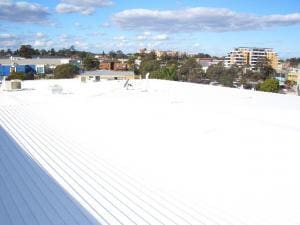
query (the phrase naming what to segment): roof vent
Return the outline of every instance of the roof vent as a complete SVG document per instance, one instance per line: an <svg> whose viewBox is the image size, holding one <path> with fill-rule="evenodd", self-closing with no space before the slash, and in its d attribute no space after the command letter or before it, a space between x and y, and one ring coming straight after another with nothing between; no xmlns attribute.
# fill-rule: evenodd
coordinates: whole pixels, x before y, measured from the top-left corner
<svg viewBox="0 0 300 225"><path fill-rule="evenodd" d="M52 95L53 94L62 94L63 90L63 88L59 85L56 84L56 85L51 86Z"/></svg>
<svg viewBox="0 0 300 225"><path fill-rule="evenodd" d="M12 80L10 81L6 81L5 84L5 89L9 91L20 90L22 89L22 84L21 80Z"/></svg>

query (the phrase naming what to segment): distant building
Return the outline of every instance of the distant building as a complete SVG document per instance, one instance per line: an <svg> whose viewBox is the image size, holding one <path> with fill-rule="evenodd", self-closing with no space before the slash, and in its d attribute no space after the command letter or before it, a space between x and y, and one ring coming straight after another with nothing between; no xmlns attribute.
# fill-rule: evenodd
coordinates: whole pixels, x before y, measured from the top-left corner
<svg viewBox="0 0 300 225"><path fill-rule="evenodd" d="M300 78L300 69L297 68L293 68L288 74L287 76L287 80L292 81L296 83L299 82Z"/></svg>
<svg viewBox="0 0 300 225"><path fill-rule="evenodd" d="M138 53L142 54L146 54L155 53L155 54L159 60L160 59L163 57L179 57L179 58L184 56L186 55L190 56L194 56L196 54L189 54L185 52L182 52L170 50L165 51L161 50L152 50L145 48L138 50Z"/></svg>
<svg viewBox="0 0 300 225"><path fill-rule="evenodd" d="M17 72L26 73L31 72L35 74L44 74L48 71L54 70L58 65L66 64L70 63L80 67L82 61L78 60L74 60L70 58L44 58L26 59L18 57L12 57L10 58L0 59L0 76L9 76L11 72Z"/></svg>
<svg viewBox="0 0 300 225"><path fill-rule="evenodd" d="M271 65L274 69L277 69L278 65L278 58L277 53L274 52L272 48L257 48L241 47L239 48L235 48L232 52L228 53L227 57L225 59L225 67L230 67L234 65L241 66L249 65L250 68L253 69L256 67L257 63L265 59L267 59L270 61Z"/></svg>
<svg viewBox="0 0 300 225"><path fill-rule="evenodd" d="M97 70L95 71L87 71L82 74L79 75L80 78L82 82L90 81L94 81L107 80L133 80L135 79L135 75L133 71L121 71L103 70Z"/></svg>
<svg viewBox="0 0 300 225"><path fill-rule="evenodd" d="M221 62L223 62L223 60L216 59L212 58L197 58L196 61L201 65L204 72L206 73L207 69L212 65L215 65Z"/></svg>
<svg viewBox="0 0 300 225"><path fill-rule="evenodd" d="M100 63L100 67L99 65L100 70L104 70L121 71L127 71L128 69L128 65L127 60L119 59L121 60L110 59L112 60L105 60L101 62Z"/></svg>

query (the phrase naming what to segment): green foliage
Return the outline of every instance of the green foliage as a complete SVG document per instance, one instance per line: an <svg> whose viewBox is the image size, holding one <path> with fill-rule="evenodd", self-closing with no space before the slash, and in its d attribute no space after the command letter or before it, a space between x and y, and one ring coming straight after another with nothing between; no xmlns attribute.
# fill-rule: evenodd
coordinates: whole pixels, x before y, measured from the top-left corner
<svg viewBox="0 0 300 225"><path fill-rule="evenodd" d="M149 60L143 60L140 66L140 73L144 76L148 73L153 73L154 71L158 71L160 69L160 65L158 61L156 60L151 59Z"/></svg>
<svg viewBox="0 0 300 225"><path fill-rule="evenodd" d="M127 58L127 55L122 52L124 51L118 50L116 52L114 51L110 51L108 54L110 58Z"/></svg>
<svg viewBox="0 0 300 225"><path fill-rule="evenodd" d="M224 63L217 63L219 64L211 65L208 69L206 75L210 80L216 81L220 83L222 85L228 87L233 87L233 83L237 78L241 78L243 73L242 68L236 67L238 66L233 66L229 68L225 68L223 64Z"/></svg>
<svg viewBox="0 0 300 225"><path fill-rule="evenodd" d="M88 56L84 58L83 63L83 68L86 70L95 70L99 69L99 64L100 64L98 59L97 59L92 56Z"/></svg>
<svg viewBox="0 0 300 225"><path fill-rule="evenodd" d="M260 79L265 80L269 78L275 77L276 73L275 68L274 70L269 59L266 58L259 61L256 66L256 70L258 73L260 77Z"/></svg>
<svg viewBox="0 0 300 225"><path fill-rule="evenodd" d="M225 72L221 74L218 81L219 83L226 87L233 87L234 78L234 74L233 74L228 71L223 71Z"/></svg>
<svg viewBox="0 0 300 225"><path fill-rule="evenodd" d="M17 72L13 72L5 79L9 81L10 80L25 80L25 74L23 73Z"/></svg>
<svg viewBox="0 0 300 225"><path fill-rule="evenodd" d="M143 61L156 60L157 60L157 56L156 56L155 52L149 52L151 53L143 54L141 56Z"/></svg>
<svg viewBox="0 0 300 225"><path fill-rule="evenodd" d="M57 79L65 79L74 78L76 74L77 76L79 73L79 68L71 64L64 64L56 67L54 71L54 78Z"/></svg>
<svg viewBox="0 0 300 225"><path fill-rule="evenodd" d="M212 58L209 54L201 53L199 53L195 56L198 58Z"/></svg>
<svg viewBox="0 0 300 225"><path fill-rule="evenodd" d="M287 80L286 79L285 84L288 88L292 88L293 86L297 85L297 82L291 80Z"/></svg>
<svg viewBox="0 0 300 225"><path fill-rule="evenodd" d="M200 64L197 63L195 58L188 58L188 59L184 61L179 70L179 80L191 82L198 82L204 75L204 73Z"/></svg>
<svg viewBox="0 0 300 225"><path fill-rule="evenodd" d="M278 93L279 89L279 81L275 79L271 78L272 79L267 79L262 83L259 85L259 90L262 91L267 92L271 92Z"/></svg>
<svg viewBox="0 0 300 225"><path fill-rule="evenodd" d="M27 72L29 73L25 73L25 80L34 80L35 78L35 76L33 72Z"/></svg>
<svg viewBox="0 0 300 225"><path fill-rule="evenodd" d="M224 65L221 63L217 63L219 64L212 65L208 67L206 74L207 78L211 80L218 81L219 81L222 74L224 73L225 69Z"/></svg>
<svg viewBox="0 0 300 225"><path fill-rule="evenodd" d="M33 49L31 45L21 45L20 49L19 50L19 55L22 57L27 58L31 58L36 54L35 49Z"/></svg>
<svg viewBox="0 0 300 225"><path fill-rule="evenodd" d="M117 51L116 52L116 57L119 58L127 58L127 55L122 52L124 51L119 50Z"/></svg>
<svg viewBox="0 0 300 225"><path fill-rule="evenodd" d="M286 61L289 62L291 67L296 67L300 66L300 58L291 58Z"/></svg>
<svg viewBox="0 0 300 225"><path fill-rule="evenodd" d="M177 69L176 65L170 65L162 68L160 70L154 71L150 74L150 77L155 79L172 80L178 80L177 77Z"/></svg>

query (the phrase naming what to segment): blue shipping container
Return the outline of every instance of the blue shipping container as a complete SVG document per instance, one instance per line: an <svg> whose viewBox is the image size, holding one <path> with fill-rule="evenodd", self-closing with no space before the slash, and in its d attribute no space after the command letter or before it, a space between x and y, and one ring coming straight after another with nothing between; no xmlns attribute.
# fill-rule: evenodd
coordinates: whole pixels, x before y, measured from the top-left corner
<svg viewBox="0 0 300 225"><path fill-rule="evenodd" d="M36 66L34 65L17 65L16 68L16 72L25 73L33 72L31 73L36 74Z"/></svg>
<svg viewBox="0 0 300 225"><path fill-rule="evenodd" d="M9 76L10 74L10 66L8 65L0 65L0 76Z"/></svg>

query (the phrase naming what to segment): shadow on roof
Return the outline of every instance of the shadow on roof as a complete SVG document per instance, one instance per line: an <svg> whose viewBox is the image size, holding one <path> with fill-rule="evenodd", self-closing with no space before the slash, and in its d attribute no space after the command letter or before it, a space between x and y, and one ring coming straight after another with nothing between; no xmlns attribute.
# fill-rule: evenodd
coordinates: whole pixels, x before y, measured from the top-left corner
<svg viewBox="0 0 300 225"><path fill-rule="evenodd" d="M15 140L0 126L0 224L11 225L87 225L99 225L100 223L82 206L55 181L41 166L37 164Z"/></svg>

